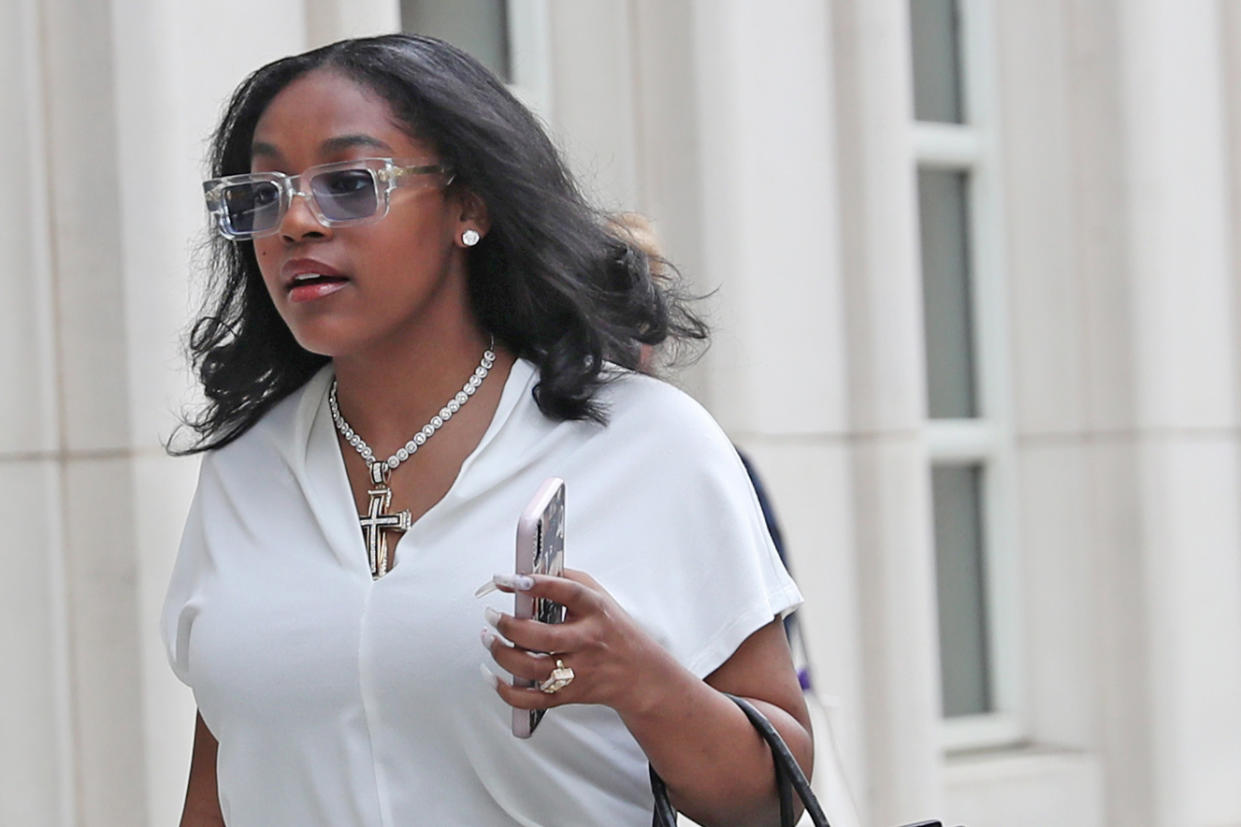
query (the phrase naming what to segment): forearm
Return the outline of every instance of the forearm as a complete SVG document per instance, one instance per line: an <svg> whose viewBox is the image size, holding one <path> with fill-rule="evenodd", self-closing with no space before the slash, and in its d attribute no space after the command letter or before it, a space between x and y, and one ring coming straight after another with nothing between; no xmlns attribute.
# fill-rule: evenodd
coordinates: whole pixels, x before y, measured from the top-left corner
<svg viewBox="0 0 1241 827"><path fill-rule="evenodd" d="M778 825L779 811L771 751L744 714L727 696L699 679L668 657L661 665L649 691L641 693L641 705L618 712L669 789L672 802L681 811L702 825ZM810 732L781 707L756 699L749 699L778 729L808 777L812 769L813 747Z"/></svg>
<svg viewBox="0 0 1241 827"><path fill-rule="evenodd" d="M192 804L188 798L179 823L180 827L224 827L225 823L218 806L212 807Z"/></svg>
<svg viewBox="0 0 1241 827"><path fill-rule="evenodd" d="M216 769L218 743L199 714L196 719L194 740L190 771L184 807L179 827L221 827L225 824L219 802Z"/></svg>
<svg viewBox="0 0 1241 827"><path fill-rule="evenodd" d="M499 666L515 676L542 682L550 673L549 651L573 670L574 678L550 694L497 681L492 684L506 702L518 709L544 709L570 703L599 703L615 709L667 786L674 805L703 825L777 825L779 817L774 768L769 748L741 710L722 691L753 701L780 733L809 777L813 750L809 720L779 617L752 633L705 681L697 678L643 631L597 582L582 572L566 570L563 577L535 576L522 583L495 582L506 591L520 587L534 597L543 597L565 605L570 619L562 624L547 624L486 610L485 617L512 646L486 632L482 640Z"/></svg>

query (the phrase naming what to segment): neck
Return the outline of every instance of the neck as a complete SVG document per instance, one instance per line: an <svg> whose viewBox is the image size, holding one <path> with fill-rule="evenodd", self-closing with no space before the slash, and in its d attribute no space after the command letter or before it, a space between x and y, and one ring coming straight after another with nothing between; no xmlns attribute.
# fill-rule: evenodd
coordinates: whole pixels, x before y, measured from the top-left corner
<svg viewBox="0 0 1241 827"><path fill-rule="evenodd" d="M455 325L435 336L423 336L386 349L382 358L350 355L335 357L334 364L338 386L337 393L341 414L374 450L378 458L386 457L407 441L413 432L427 423L461 387L477 367L491 338L476 325ZM497 353L497 364L512 361ZM501 377L490 377L492 382Z"/></svg>

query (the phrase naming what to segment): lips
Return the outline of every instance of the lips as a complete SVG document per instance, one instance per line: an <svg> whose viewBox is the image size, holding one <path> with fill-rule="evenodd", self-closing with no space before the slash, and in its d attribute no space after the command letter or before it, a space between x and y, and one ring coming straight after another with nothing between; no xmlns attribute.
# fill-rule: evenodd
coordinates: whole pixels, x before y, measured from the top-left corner
<svg viewBox="0 0 1241 827"><path fill-rule="evenodd" d="M291 260L282 267L281 273L282 281L291 301L296 302L304 302L324 297L340 290L349 282L348 277L332 266L318 260L303 258Z"/></svg>

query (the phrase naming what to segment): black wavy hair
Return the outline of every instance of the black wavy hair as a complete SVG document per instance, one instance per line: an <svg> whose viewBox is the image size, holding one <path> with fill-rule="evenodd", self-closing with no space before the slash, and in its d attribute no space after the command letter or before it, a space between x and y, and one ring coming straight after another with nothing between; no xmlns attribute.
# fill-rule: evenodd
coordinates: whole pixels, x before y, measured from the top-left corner
<svg viewBox="0 0 1241 827"><path fill-rule="evenodd" d="M453 187L464 187L485 202L491 229L468 253L468 288L473 311L484 328L517 355L537 363L540 373L534 396L543 414L556 419L607 419L594 396L608 377L605 360L637 370L642 345L691 344L707 339L707 326L668 279L652 275L652 258L614 221L588 204L537 119L486 69L466 53L436 38L413 35L389 35L343 41L271 63L252 73L235 91L213 136L209 157L211 178L250 171L254 126L272 99L293 80L316 68L336 71L378 93L412 137L430 144L455 174ZM206 406L183 421L198 437L192 446L171 453L190 454L225 446L254 425L268 409L305 383L329 358L302 349L279 316L264 287L252 244L212 237L205 310L190 330L188 347L195 372L205 391ZM669 266L663 259L655 259L659 271Z"/></svg>

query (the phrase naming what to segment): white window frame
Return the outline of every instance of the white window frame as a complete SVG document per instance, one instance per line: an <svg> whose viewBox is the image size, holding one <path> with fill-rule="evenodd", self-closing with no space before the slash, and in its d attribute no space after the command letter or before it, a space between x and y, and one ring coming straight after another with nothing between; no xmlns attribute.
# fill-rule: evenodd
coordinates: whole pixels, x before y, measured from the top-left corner
<svg viewBox="0 0 1241 827"><path fill-rule="evenodd" d="M1015 458L1011 403L1008 310L1005 273L1004 229L997 100L995 87L994 28L989 0L957 0L958 14L963 125L912 121L911 152L914 170L946 170L967 173L970 287L977 418L927 419L924 433L930 467L981 466L982 538L990 691L994 712L942 719L941 739L944 750L952 752L1009 746L1026 741L1029 731L1023 695L1023 658L1015 498Z"/></svg>
<svg viewBox="0 0 1241 827"><path fill-rule="evenodd" d="M508 86L511 92L547 124L552 123L553 109L550 15L549 0L507 0L507 17L511 80Z"/></svg>
<svg viewBox="0 0 1241 827"><path fill-rule="evenodd" d="M552 106L552 82L550 0L505 0L510 76L507 88L524 104L547 123L551 122ZM393 2L395 19L401 23L400 3Z"/></svg>

